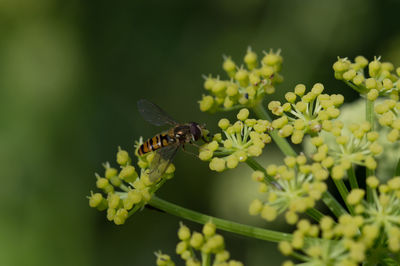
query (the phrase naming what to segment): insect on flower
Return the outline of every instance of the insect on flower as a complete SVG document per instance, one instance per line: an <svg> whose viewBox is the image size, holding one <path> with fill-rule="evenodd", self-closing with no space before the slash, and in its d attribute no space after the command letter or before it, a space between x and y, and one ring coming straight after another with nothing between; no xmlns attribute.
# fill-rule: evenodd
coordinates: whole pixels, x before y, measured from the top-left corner
<svg viewBox="0 0 400 266"><path fill-rule="evenodd" d="M155 151L155 155L149 166L149 178L151 182L156 181L166 170L180 147L184 148L185 144L189 143L192 144L200 138L207 142L205 136L206 132L205 127L195 122L191 122L182 124L177 122L158 106L144 99L142 99L137 102L139 112L146 121L154 125L159 126L168 125L172 127L168 130L156 135L143 143L138 150L139 155L142 156L150 152Z"/></svg>

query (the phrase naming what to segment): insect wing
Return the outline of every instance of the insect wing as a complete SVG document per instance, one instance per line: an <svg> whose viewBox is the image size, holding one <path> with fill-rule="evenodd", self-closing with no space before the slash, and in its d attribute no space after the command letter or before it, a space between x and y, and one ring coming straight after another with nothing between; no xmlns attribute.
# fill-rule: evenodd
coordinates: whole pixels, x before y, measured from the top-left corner
<svg viewBox="0 0 400 266"><path fill-rule="evenodd" d="M161 126L167 124L172 125L176 125L177 123L174 119L170 117L167 113L158 106L145 99L142 99L137 102L137 104L139 112L144 119L148 122L157 126Z"/></svg>
<svg viewBox="0 0 400 266"><path fill-rule="evenodd" d="M179 147L179 145L170 145L156 151L155 150L155 155L153 159L150 164L149 178L151 182L155 181L163 175L167 169L175 155Z"/></svg>

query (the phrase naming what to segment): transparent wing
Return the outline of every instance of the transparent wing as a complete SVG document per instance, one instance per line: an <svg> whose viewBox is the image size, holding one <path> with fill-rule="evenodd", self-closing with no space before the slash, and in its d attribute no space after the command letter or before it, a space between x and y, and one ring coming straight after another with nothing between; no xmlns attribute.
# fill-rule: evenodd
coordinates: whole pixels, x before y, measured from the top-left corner
<svg viewBox="0 0 400 266"><path fill-rule="evenodd" d="M149 170L149 178L152 183L162 176L167 169L174 157L179 147L179 145L170 145L155 151L155 155L153 159L150 164Z"/></svg>
<svg viewBox="0 0 400 266"><path fill-rule="evenodd" d="M137 104L139 112L144 119L148 122L157 126L161 126L167 124L171 125L175 125L178 123L177 122L158 106L145 99L142 99L137 102Z"/></svg>

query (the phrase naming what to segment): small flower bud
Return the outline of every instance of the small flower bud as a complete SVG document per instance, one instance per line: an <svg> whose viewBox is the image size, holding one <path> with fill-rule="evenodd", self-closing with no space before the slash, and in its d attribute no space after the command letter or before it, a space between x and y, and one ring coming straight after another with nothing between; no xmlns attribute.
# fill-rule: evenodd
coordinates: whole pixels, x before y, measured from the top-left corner
<svg viewBox="0 0 400 266"><path fill-rule="evenodd" d="M219 172L223 172L221 171L225 170L225 160L220 158L214 157L211 161L209 165L210 169Z"/></svg>
<svg viewBox="0 0 400 266"><path fill-rule="evenodd" d="M223 68L227 73L230 77L233 77L236 71L236 65L231 58L226 58L223 63Z"/></svg>
<svg viewBox="0 0 400 266"><path fill-rule="evenodd" d="M206 149L201 151L200 150L199 157L202 161L207 161L211 159L213 155L213 152L209 150Z"/></svg>
<svg viewBox="0 0 400 266"><path fill-rule="evenodd" d="M244 62L246 63L248 69L251 70L257 67L257 54L250 49L252 48L249 48L244 58Z"/></svg>
<svg viewBox="0 0 400 266"><path fill-rule="evenodd" d="M135 169L132 165L128 165L124 167L123 167L119 174L119 178L122 179L127 182L134 182L138 176L138 175Z"/></svg>
<svg viewBox="0 0 400 266"><path fill-rule="evenodd" d="M203 230L202 231L205 237L210 237L214 235L216 231L216 226L212 222L208 222L203 226Z"/></svg>
<svg viewBox="0 0 400 266"><path fill-rule="evenodd" d="M248 76L248 72L247 71L243 69L239 69L236 73L235 75L235 79L239 82L240 85L244 87L248 86L249 82Z"/></svg>
<svg viewBox="0 0 400 266"><path fill-rule="evenodd" d="M259 214L262 210L263 209L263 205L261 201L257 199L253 200L249 207L249 214L251 215L255 215Z"/></svg>
<svg viewBox="0 0 400 266"><path fill-rule="evenodd" d="M92 194L89 198L89 206L93 208L94 208L100 205L103 199L103 197L101 193L94 193L96 194Z"/></svg>
<svg viewBox="0 0 400 266"><path fill-rule="evenodd" d="M108 204L109 208L113 208L115 209L119 207L120 199L120 197L116 194L109 194L108 198L107 201L108 199Z"/></svg>
<svg viewBox="0 0 400 266"><path fill-rule="evenodd" d="M272 221L276 219L277 215L277 210L273 207L269 205L265 204L263 208L261 213L261 217L268 221Z"/></svg>
<svg viewBox="0 0 400 266"><path fill-rule="evenodd" d="M98 175L97 177L96 186L100 189L105 189L109 183L108 179L99 177Z"/></svg>
<svg viewBox="0 0 400 266"><path fill-rule="evenodd" d="M190 242L190 244L193 248L198 249L199 249L203 243L204 239L203 235L197 232L194 232L191 237Z"/></svg>
<svg viewBox="0 0 400 266"><path fill-rule="evenodd" d="M242 108L244 109L241 109L237 115L237 118L242 121L246 120L248 118L249 114L249 110L246 108Z"/></svg>
<svg viewBox="0 0 400 266"><path fill-rule="evenodd" d="M238 158L234 155L228 155L230 156L226 157L226 166L231 169L236 168L239 162Z"/></svg>
<svg viewBox="0 0 400 266"><path fill-rule="evenodd" d="M110 179L112 177L117 176L118 172L118 170L109 166L110 165L106 165L105 173L105 177L108 179Z"/></svg>
<svg viewBox="0 0 400 266"><path fill-rule="evenodd" d="M230 256L229 252L226 250L225 250L218 252L215 256L215 260L218 262L223 262L228 260Z"/></svg>
<svg viewBox="0 0 400 266"><path fill-rule="evenodd" d="M280 243L279 241L279 246L278 246L280 251L281 251L282 254L287 256L291 254L293 251L292 247L290 243L286 241L281 241Z"/></svg>
<svg viewBox="0 0 400 266"><path fill-rule="evenodd" d="M179 256L180 255L185 251L188 249L188 243L185 241L181 241L177 244L176 248L176 252Z"/></svg>
<svg viewBox="0 0 400 266"><path fill-rule="evenodd" d="M131 162L131 158L129 156L128 152L124 150L123 150L119 147L118 146L117 159L117 163L122 166L130 163Z"/></svg>
<svg viewBox="0 0 400 266"><path fill-rule="evenodd" d="M348 194L347 198L347 202L352 205L356 205L357 204L361 201L365 194L365 191L361 189L354 189Z"/></svg>
<svg viewBox="0 0 400 266"><path fill-rule="evenodd" d="M199 101L200 110L204 112L207 111L208 111L213 107L214 103L214 98L212 96L208 95L207 96L203 95L202 100Z"/></svg>

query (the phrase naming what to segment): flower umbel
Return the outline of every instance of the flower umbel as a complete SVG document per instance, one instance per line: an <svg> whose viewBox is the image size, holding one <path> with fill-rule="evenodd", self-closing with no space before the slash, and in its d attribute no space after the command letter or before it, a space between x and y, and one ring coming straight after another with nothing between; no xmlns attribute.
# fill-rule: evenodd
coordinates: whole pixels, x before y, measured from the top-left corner
<svg viewBox="0 0 400 266"><path fill-rule="evenodd" d="M315 135L326 127L325 124L338 117L340 113L338 107L343 103L344 99L342 95L338 94L330 95L326 94L322 94L324 88L321 83L316 83L309 93L305 93L306 87L302 84L297 85L293 92L286 93L285 97L287 101L286 103L282 104L278 101L271 101L268 105L268 109L275 115L280 117L272 122L272 127L279 130L279 135L283 137L287 137L291 136L291 141L296 144L301 143L305 134Z"/></svg>
<svg viewBox="0 0 400 266"><path fill-rule="evenodd" d="M231 79L223 80L218 77L209 76L205 77L204 88L210 93L203 96L199 102L201 111L215 112L218 111L226 111L234 109L238 109L244 107L252 107L263 99L266 94L272 94L275 90L275 85L283 80L282 76L279 73L283 61L279 51L274 52L271 49L268 53L264 52L264 56L259 63L256 53L249 48L244 58L246 67L242 66L238 67L229 56L224 58L223 68Z"/></svg>
<svg viewBox="0 0 400 266"><path fill-rule="evenodd" d="M148 171L149 164L154 157L154 152L139 156L137 151L139 146L143 143L142 138L136 145L135 155L138 159L138 165L140 169L140 176L137 172L136 169L132 164L132 160L128 152L119 148L116 156L116 160L120 167L120 170L111 167L108 162L102 165L105 167L104 178L97 174L96 175L97 180L96 184L97 188L101 189L103 193L91 193L89 200L90 207L96 208L101 211L107 209L107 219L118 225L123 224L129 216L146 205L150 201L152 194L160 188L168 179L172 178L175 168L173 164L170 164L164 175L154 182L150 182Z"/></svg>
<svg viewBox="0 0 400 266"><path fill-rule="evenodd" d="M189 228L182 223L180 224L180 228L178 231L178 237L180 241L176 246L176 252L186 263L186 265L193 266L209 265L220 266L244 266L240 261L230 260L230 253L225 248L224 238L220 235L216 233L216 226L210 221L203 225L202 233L196 232L191 232ZM157 265L162 266L170 266L174 265L168 255L163 255L160 253L156 253L157 259ZM160 259L164 257L164 261ZM171 264L166 264L167 262ZM211 261L213 261L211 265Z"/></svg>
<svg viewBox="0 0 400 266"><path fill-rule="evenodd" d="M396 100L399 100L400 83L399 78L400 72L400 68L395 69L392 63L388 62L381 62L379 57L375 57L373 61L369 62L364 56L357 56L353 62L346 58L339 58L333 65L336 78L343 81L362 95L366 95L369 100L374 101L380 96L388 96Z"/></svg>
<svg viewBox="0 0 400 266"><path fill-rule="evenodd" d="M218 124L224 134L216 134L211 142L204 145L200 148L199 159L206 161L210 161L210 169L219 172L236 167L241 162L245 162L248 157L256 157L261 155L262 151L266 144L271 142L271 139L267 132L270 128L270 123L265 120L257 120L248 118L249 114L249 110L245 108L240 110L237 115L238 121L232 124L228 119L221 119Z"/></svg>
<svg viewBox="0 0 400 266"><path fill-rule="evenodd" d="M322 194L326 191L327 187L324 180L328 178L329 174L327 170L317 163L311 164L306 164L306 158L303 154L296 157L285 157L285 165L278 166L273 164L268 166L266 170L267 175L272 176L275 182L278 186L266 183L264 172L259 171L255 171L252 178L260 184L259 192L264 195L266 200L264 202L258 199L254 200L249 207L249 211L251 215L255 215L259 214L263 218L268 221L274 220L278 214L285 212L286 221L290 224L296 223L298 219L298 213L303 213L308 209L314 207L316 202L320 199Z"/></svg>

